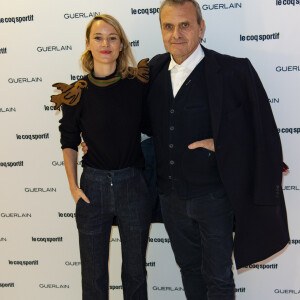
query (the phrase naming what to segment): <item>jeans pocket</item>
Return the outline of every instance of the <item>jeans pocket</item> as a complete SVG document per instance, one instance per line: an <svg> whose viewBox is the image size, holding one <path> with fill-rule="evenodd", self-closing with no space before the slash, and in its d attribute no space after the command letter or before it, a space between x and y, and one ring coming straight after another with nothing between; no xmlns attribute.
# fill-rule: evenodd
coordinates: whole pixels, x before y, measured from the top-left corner
<svg viewBox="0 0 300 300"><path fill-rule="evenodd" d="M80 197L77 201L76 203L76 207L80 205L80 201L81 202L84 200Z"/></svg>

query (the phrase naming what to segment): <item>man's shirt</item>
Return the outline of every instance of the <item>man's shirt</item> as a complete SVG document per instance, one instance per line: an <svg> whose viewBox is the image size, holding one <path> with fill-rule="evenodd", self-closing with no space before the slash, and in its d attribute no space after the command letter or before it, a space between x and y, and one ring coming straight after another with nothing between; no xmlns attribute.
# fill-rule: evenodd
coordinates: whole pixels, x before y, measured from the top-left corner
<svg viewBox="0 0 300 300"><path fill-rule="evenodd" d="M198 64L199 64L204 57L205 55L203 50L199 44L195 51L181 64L177 64L171 54L171 59L168 70L171 72L171 78L173 93L174 98L175 98L177 93L187 78Z"/></svg>

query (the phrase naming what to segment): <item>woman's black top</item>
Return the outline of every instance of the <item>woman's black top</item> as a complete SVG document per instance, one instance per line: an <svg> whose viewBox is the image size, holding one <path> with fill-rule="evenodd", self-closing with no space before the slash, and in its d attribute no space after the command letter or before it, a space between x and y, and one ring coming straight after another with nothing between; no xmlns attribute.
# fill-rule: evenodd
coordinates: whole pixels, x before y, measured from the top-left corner
<svg viewBox="0 0 300 300"><path fill-rule="evenodd" d="M88 146L88 150L87 154L83 156L83 165L105 170L116 170L128 167L135 167L140 168L144 166L144 161L140 145L142 121L142 113L146 91L147 91L147 84L142 82L136 77L132 79L129 78L121 79L114 83L104 87L99 84L100 80L90 74L81 79L87 81L87 87L83 90L80 101L74 106L69 106L64 103L62 107L63 115L59 129L61 133L61 139L62 149L69 148L73 149L77 151L81 141L81 136ZM105 78L109 81L110 77Z"/></svg>

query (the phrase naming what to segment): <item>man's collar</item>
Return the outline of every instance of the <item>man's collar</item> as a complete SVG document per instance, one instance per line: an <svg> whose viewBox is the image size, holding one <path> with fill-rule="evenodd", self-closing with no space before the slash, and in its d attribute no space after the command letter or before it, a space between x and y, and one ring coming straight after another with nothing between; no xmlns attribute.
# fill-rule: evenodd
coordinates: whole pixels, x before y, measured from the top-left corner
<svg viewBox="0 0 300 300"><path fill-rule="evenodd" d="M181 64L177 64L173 58L174 57L170 54L171 59L168 70L170 71L171 70L175 67L181 68L182 67L192 70L193 70L196 65L203 59L205 55L203 50L201 46L199 44L195 51Z"/></svg>

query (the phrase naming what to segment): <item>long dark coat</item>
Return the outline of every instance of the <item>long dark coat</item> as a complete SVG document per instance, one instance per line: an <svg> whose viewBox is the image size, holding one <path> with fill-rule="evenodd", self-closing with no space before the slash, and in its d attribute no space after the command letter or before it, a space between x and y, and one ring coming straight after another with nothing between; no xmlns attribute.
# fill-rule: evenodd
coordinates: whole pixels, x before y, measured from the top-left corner
<svg viewBox="0 0 300 300"><path fill-rule="evenodd" d="M237 58L221 54L203 47L205 54L205 74L210 106L215 150L219 172L234 211L235 221L234 258L238 269L267 258L285 247L289 240L289 236L285 204L281 186L282 180L282 152L280 139L266 92L255 70L248 59ZM155 87L151 83L164 65L170 61L170 55L167 53L155 56L150 62L150 89Z"/></svg>

